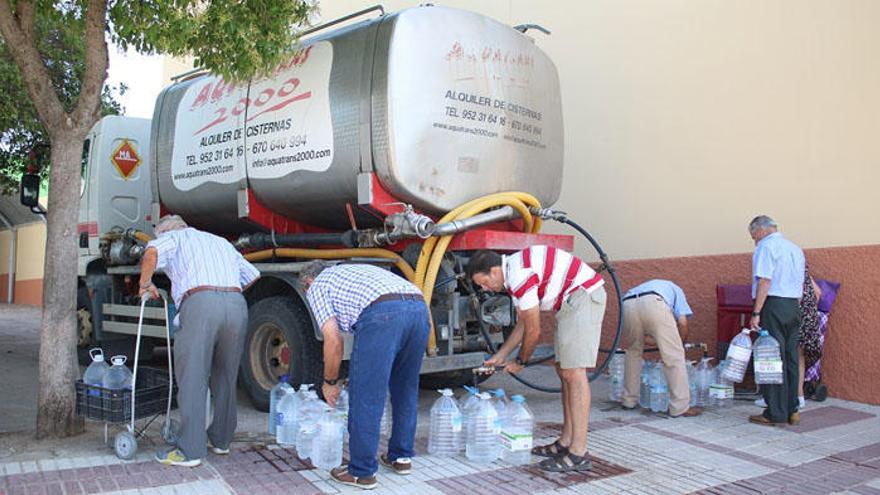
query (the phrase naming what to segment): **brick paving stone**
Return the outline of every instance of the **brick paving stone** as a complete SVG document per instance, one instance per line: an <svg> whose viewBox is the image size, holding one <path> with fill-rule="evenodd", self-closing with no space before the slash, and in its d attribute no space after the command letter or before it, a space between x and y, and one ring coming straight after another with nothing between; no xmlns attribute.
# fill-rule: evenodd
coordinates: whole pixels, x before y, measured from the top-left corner
<svg viewBox="0 0 880 495"><path fill-rule="evenodd" d="M858 421L875 417L875 415L866 412L854 410L848 407L830 406L825 406L801 412L801 424L797 426L789 426L785 430L797 433L804 433L851 423Z"/></svg>
<svg viewBox="0 0 880 495"><path fill-rule="evenodd" d="M66 495L81 495L85 493L81 486L79 482L75 481L63 481L64 491Z"/></svg>

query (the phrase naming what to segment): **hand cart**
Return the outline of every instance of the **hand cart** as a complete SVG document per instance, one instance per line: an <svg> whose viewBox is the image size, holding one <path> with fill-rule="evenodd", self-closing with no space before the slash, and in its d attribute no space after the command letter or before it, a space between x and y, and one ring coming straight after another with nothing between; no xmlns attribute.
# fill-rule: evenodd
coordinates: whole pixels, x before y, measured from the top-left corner
<svg viewBox="0 0 880 495"><path fill-rule="evenodd" d="M164 307L166 344L168 363L168 371L150 368L145 368L139 372L139 355L145 306L150 297L143 297L141 301L135 340L135 350L131 389L113 390L94 385L88 385L79 380L76 384L77 397L76 412L88 420L104 421L104 441L108 442L108 426L112 423L127 423L125 429L117 434L114 439L114 449L118 458L129 461L136 455L138 444L137 439L143 437L148 427L164 410L165 418L161 433L162 438L169 444L176 443L179 424L170 417L175 392L167 295L161 292ZM151 417L141 429L136 428L136 420ZM163 394L167 388L167 397Z"/></svg>

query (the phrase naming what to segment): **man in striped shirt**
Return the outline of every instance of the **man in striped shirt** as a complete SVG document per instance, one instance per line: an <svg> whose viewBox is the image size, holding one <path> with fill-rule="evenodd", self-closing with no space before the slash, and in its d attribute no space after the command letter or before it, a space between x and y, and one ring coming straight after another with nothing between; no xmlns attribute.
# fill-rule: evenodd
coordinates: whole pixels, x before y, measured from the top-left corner
<svg viewBox="0 0 880 495"><path fill-rule="evenodd" d="M316 323L323 335L324 369L323 396L330 406L334 406L339 395L339 371L343 353L342 333L353 333L354 342L350 357L349 382L350 403L348 420L350 464L331 470L331 476L340 483L367 489L376 488L377 454L381 419L386 399L386 392L390 392L393 415L392 430L387 453L379 458L382 464L398 474L410 474L417 420L419 374L430 331L429 315L421 293L414 284L378 266L349 264L333 266L317 260L304 267L299 276Z"/></svg>
<svg viewBox="0 0 880 495"><path fill-rule="evenodd" d="M179 387L178 400L181 417L181 425L176 449L156 452L156 459L163 464L191 467L199 465L209 446L215 454L227 454L237 424L236 379L247 325L248 309L241 291L259 278L259 273L226 239L191 228L179 216L171 215L161 218L154 230L156 238L148 243L142 259L139 296L160 297L151 277L157 268L162 269L172 283L172 297L178 310L179 326L174 336L174 372ZM205 405L209 386L214 402L213 420L206 433Z"/></svg>
<svg viewBox="0 0 880 495"><path fill-rule="evenodd" d="M556 368L562 384L563 428L559 439L552 444L533 448L533 454L549 458L539 464L542 469L557 472L590 470L591 466L587 453L587 434L591 394L586 368L595 367L606 301L603 279L583 261L565 251L549 246L536 245L508 256L502 256L492 251L479 251L472 256L467 268L467 276L483 289L496 292L507 291L511 296L517 311L518 321L510 336L496 353L485 364L489 366L504 366L507 372L518 373L531 356L540 338L540 311L555 311L557 324L554 341ZM519 353L513 363L506 362L508 357L518 345Z"/></svg>

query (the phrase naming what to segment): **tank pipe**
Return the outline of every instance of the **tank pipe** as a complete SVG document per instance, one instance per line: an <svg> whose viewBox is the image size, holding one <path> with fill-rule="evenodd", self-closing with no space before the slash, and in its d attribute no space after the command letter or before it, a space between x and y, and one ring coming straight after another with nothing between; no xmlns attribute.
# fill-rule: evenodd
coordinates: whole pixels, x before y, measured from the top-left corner
<svg viewBox="0 0 880 495"><path fill-rule="evenodd" d="M460 220L453 220L449 222L437 225L434 229L433 236L440 236L453 235L485 225L514 219L519 217L518 213L510 206L503 206L501 208Z"/></svg>
<svg viewBox="0 0 880 495"><path fill-rule="evenodd" d="M375 5L336 19L329 21L328 22L306 30L301 32L298 36L305 37L318 31L326 29L335 25L374 11L379 11L381 16L385 15L384 7L380 4Z"/></svg>
<svg viewBox="0 0 880 495"><path fill-rule="evenodd" d="M415 274L411 266L401 257L392 251L376 248L325 249L281 248L257 251L243 255L249 261L262 261L276 256L294 258L342 259L358 257L373 257L391 260L407 279L414 283Z"/></svg>
<svg viewBox="0 0 880 495"><path fill-rule="evenodd" d="M274 240L271 235L259 232L240 236L238 240L234 243L237 249L244 249L248 248L257 249L263 249L275 246L306 246L329 245L339 245L348 248L358 248L357 232L352 230L341 233L313 233L291 234L274 234Z"/></svg>

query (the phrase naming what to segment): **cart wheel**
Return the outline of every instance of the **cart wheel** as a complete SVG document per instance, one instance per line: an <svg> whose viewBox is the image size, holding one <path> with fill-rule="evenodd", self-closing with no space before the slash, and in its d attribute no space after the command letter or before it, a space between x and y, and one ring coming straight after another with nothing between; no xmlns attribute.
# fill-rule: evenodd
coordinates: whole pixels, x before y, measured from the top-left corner
<svg viewBox="0 0 880 495"><path fill-rule="evenodd" d="M162 428L161 435L166 444L173 446L176 445L179 439L180 424L176 419L170 419L165 421Z"/></svg>
<svg viewBox="0 0 880 495"><path fill-rule="evenodd" d="M137 442L133 434L128 431L124 431L117 434L115 438L114 445L116 456L124 460L130 460L134 458L138 447Z"/></svg>

